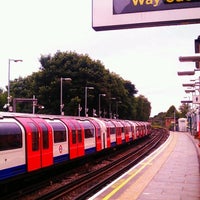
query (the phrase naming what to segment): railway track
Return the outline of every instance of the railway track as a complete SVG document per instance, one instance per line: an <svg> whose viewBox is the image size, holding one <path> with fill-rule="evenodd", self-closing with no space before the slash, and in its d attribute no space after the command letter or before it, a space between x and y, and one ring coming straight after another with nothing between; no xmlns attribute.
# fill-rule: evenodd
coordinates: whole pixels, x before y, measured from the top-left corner
<svg viewBox="0 0 200 200"><path fill-rule="evenodd" d="M118 177L126 171L132 167L142 159L160 144L166 134L162 131L159 131L160 134L155 134L155 136L149 141L135 150L125 154L121 155L118 159L114 160L110 160L109 164L85 175L84 176L65 185L55 189L35 199L39 200L43 200L68 199L75 199L79 200L82 199L86 199L94 194L106 185Z"/></svg>

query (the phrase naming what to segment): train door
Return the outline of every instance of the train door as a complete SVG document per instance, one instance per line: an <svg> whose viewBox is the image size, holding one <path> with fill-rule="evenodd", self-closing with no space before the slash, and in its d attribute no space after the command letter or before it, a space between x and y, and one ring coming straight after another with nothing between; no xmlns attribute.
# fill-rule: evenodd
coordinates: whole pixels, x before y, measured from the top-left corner
<svg viewBox="0 0 200 200"><path fill-rule="evenodd" d="M107 148L111 147L111 141L110 134L111 130L110 132L110 127L107 126L106 128L106 132L105 139L107 143L107 147L106 145Z"/></svg>
<svg viewBox="0 0 200 200"><path fill-rule="evenodd" d="M52 130L48 123L44 120L39 118L33 118L33 122L34 120L37 124L39 129L40 134L41 133L40 137L40 141L41 161L41 167L45 167L53 164L53 145Z"/></svg>
<svg viewBox="0 0 200 200"><path fill-rule="evenodd" d="M139 138L140 138L140 132L141 134L140 126L139 122L136 122L136 137Z"/></svg>
<svg viewBox="0 0 200 200"><path fill-rule="evenodd" d="M23 125L26 132L26 149L27 169L28 171L32 171L52 164L53 162L52 150L52 135L50 127L42 120L37 119L35 118L34 120L30 118L20 117L16 117L17 120L21 122L22 126ZM41 128L35 121L40 122ZM50 140L51 140L51 141L47 141Z"/></svg>
<svg viewBox="0 0 200 200"><path fill-rule="evenodd" d="M116 128L116 143L119 144L117 145L122 144L122 139L124 139L124 133L122 137L122 125L120 124L121 123L114 120L112 120L112 121Z"/></svg>
<svg viewBox="0 0 200 200"><path fill-rule="evenodd" d="M66 124L69 129L69 153L70 159L71 159L85 155L84 154L84 133L82 129L80 123L79 125L78 121L71 119L62 119L62 121Z"/></svg>
<svg viewBox="0 0 200 200"><path fill-rule="evenodd" d="M131 137L131 135L129 135L130 129L130 125L125 121L120 121L123 127L122 128L123 131L121 132L124 133L125 141L125 142L129 142L129 140Z"/></svg>
<svg viewBox="0 0 200 200"><path fill-rule="evenodd" d="M98 151L102 150L101 137L101 130L100 126L95 120L91 119L90 120L93 124L95 127L95 134L96 132L95 136L96 146L96 151Z"/></svg>
<svg viewBox="0 0 200 200"><path fill-rule="evenodd" d="M108 148L112 146L115 146L116 144L116 129L114 125L111 121L105 120L104 120L106 127L106 132L107 138L106 136L107 140L107 146Z"/></svg>
<svg viewBox="0 0 200 200"><path fill-rule="evenodd" d="M130 124L130 128L131 134L130 132L131 136L130 135L131 140L135 140L136 138L135 127L134 122L130 121L126 121Z"/></svg>
<svg viewBox="0 0 200 200"><path fill-rule="evenodd" d="M93 124L88 120L90 119L79 119L77 120L81 125L82 128L83 126L84 136L84 146L85 154L88 155L92 153L96 152L97 148L96 150L96 130L94 124Z"/></svg>

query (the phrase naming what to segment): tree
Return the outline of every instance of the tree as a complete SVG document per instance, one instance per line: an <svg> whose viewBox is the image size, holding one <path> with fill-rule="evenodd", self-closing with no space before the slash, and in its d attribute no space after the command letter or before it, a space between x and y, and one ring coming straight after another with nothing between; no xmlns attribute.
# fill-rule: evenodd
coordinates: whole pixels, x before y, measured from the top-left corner
<svg viewBox="0 0 200 200"><path fill-rule="evenodd" d="M179 108L180 112L180 117L185 118L187 113L188 113L191 108L192 107L188 104L183 103Z"/></svg>
<svg viewBox="0 0 200 200"><path fill-rule="evenodd" d="M151 110L151 105L148 100L147 98L146 98L142 95L141 95L136 98L137 106L137 115L136 120L143 121L147 121L149 118Z"/></svg>
<svg viewBox="0 0 200 200"><path fill-rule="evenodd" d="M98 110L99 98L99 94L106 94L106 98L101 98L101 110L107 112L106 117L109 117L109 110L111 106L113 116L114 115L118 114L121 119L134 119L147 120L150 114L151 107L148 99L143 96L136 98L135 95L138 92L134 85L129 81L125 80L117 74L106 69L104 65L98 60L93 60L87 55L78 54L74 52L61 52L59 51L54 55L41 56L40 61L41 65L40 70L25 78L20 78L11 82L11 86L12 96L15 97L32 98L35 94L39 104L44 106L45 109L36 111L40 113L51 114L60 114L60 82L61 78L71 78L72 80L70 83L63 80L63 102L64 106L63 110L66 115L77 115L78 106L82 107L81 115L84 115L85 91L85 87L94 87L94 90L88 91L88 106L89 110L88 112L89 116L93 116L93 109ZM32 107L28 108L23 104L18 106L18 109L22 112Z"/></svg>
<svg viewBox="0 0 200 200"><path fill-rule="evenodd" d="M174 117L179 118L180 114L177 110L173 104L168 110L166 113L166 117L173 117L176 116Z"/></svg>

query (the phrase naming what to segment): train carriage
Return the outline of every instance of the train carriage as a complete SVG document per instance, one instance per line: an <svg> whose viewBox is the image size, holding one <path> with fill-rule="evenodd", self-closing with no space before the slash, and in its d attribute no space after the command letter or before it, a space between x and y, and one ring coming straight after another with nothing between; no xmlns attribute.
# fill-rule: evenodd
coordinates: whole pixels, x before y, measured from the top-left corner
<svg viewBox="0 0 200 200"><path fill-rule="evenodd" d="M25 136L25 131L21 124L13 118L5 118L1 117L0 120L0 180L6 179L22 174L26 172L26 155Z"/></svg>

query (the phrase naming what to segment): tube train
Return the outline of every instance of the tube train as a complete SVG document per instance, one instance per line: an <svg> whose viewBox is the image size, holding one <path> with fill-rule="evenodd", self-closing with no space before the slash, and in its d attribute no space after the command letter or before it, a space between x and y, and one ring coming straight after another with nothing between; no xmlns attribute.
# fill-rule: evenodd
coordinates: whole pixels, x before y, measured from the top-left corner
<svg viewBox="0 0 200 200"><path fill-rule="evenodd" d="M115 147L122 144L127 143L150 134L151 132L151 124L147 122L142 122L126 120L110 119L86 117L72 117L64 116L42 115L38 115L15 113L0 112L0 182L21 176L22 175L58 164L81 157L82 157L99 152L105 149Z"/></svg>

